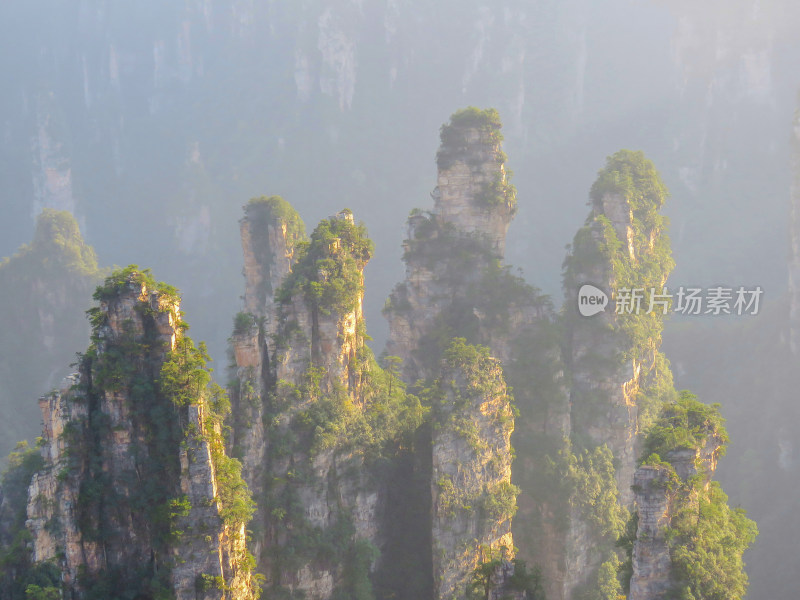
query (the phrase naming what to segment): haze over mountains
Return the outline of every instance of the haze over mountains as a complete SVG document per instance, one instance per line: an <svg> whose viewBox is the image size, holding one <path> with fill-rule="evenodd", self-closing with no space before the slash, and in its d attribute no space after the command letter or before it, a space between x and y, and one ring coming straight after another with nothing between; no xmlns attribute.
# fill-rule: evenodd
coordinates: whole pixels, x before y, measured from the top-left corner
<svg viewBox="0 0 800 600"><path fill-rule="evenodd" d="M312 224L349 206L367 226L377 248L366 270L365 314L376 354L382 350L389 331L380 311L395 282L403 279L401 257L405 218L412 207L430 205L439 127L459 106L496 106L504 122L505 149L518 193L518 213L507 238L506 259L560 305L563 249L584 221L589 189L606 157L621 148L642 149L654 161L672 195L665 207L677 266L668 285L761 285L765 290L763 316L751 319L673 319L666 324L665 350L672 362L678 388L689 387L706 403L721 401L733 442L719 475L734 505L742 503L763 531L750 554L751 598L769 600L795 595L793 541L799 527L790 502L798 494L794 371L799 357L790 353L787 292L792 174L792 123L797 106L800 8L788 0L694 3L675 0L465 1L326 1L285 3L223 0L121 4L92 0L70 3L45 0L36 3L16 1L0 5L0 83L0 255L10 256L34 238L35 218L44 207L71 211L102 267L138 263L181 289L195 340L207 339L221 381L232 317L241 307L240 208L252 197L280 193ZM38 435L38 422L12 418L24 402L34 420L39 416L34 399L54 385L88 341L88 326L76 325L40 377L21 388L4 367L0 398L6 428L0 441L5 454L18 439ZM73 323L90 304L91 284L74 307ZM0 342L9 346L7 327Z"/></svg>

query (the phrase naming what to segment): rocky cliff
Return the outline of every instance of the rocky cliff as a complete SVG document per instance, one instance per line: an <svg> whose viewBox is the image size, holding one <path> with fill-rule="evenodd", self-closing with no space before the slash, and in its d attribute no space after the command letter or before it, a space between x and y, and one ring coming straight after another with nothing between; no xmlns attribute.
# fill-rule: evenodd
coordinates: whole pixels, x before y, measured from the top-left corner
<svg viewBox="0 0 800 600"><path fill-rule="evenodd" d="M94 294L100 305L90 311L93 329L92 344L80 361L80 372L64 381L60 390L40 400L44 424L42 447L44 467L32 476L27 510L33 563L52 563L60 569L66 593L88 598L120 593L173 595L178 599L256 598L255 584L250 573L245 527L250 515L248 490L238 475L240 466L225 455L222 425L228 403L221 389L210 387L204 348L195 348L185 332L176 291L165 284L156 284L149 274L133 267L114 273Z"/></svg>
<svg viewBox="0 0 800 600"><path fill-rule="evenodd" d="M402 405L407 408L403 385L378 367L365 344L363 309L363 269L372 252L363 225L356 225L349 210L321 222L307 242L298 216L284 201L274 197L249 203L242 224L246 287L244 312L238 316L232 343L237 385L233 395L238 414L233 433L245 466L244 473L260 503L254 530L254 546L261 571L266 575L268 588L323 599L371 586L382 539L381 535L382 483L373 463L404 428L419 425L413 418L407 423L383 423L383 430L377 432L375 418L379 412L388 417Z"/></svg>
<svg viewBox="0 0 800 600"><path fill-rule="evenodd" d="M630 554L630 583L629 600L659 600L673 597L677 593L691 597L710 597L723 591L731 597L742 597L747 587L747 578L742 569L741 554L756 536L755 524L744 517L741 509L731 510L725 502L727 498L712 479L728 438L717 410L701 404L684 391L677 402L665 406L644 442L643 463L636 471L632 488L635 493L636 531Z"/></svg>
<svg viewBox="0 0 800 600"><path fill-rule="evenodd" d="M437 155L438 174L437 185L431 194L434 204L432 211L413 210L408 220L408 237L404 243L405 281L395 287L383 310L391 329L386 351L403 359L403 377L410 382L435 374L441 352L450 337L460 335L490 346L495 356L505 360L510 356L509 333L531 324L546 309L545 304L502 266L506 234L516 210L516 190L510 183L502 148L501 122L496 111L467 108L455 113L441 129L441 145Z"/></svg>
<svg viewBox="0 0 800 600"><path fill-rule="evenodd" d="M718 411L674 390L667 362L659 350L663 316L670 306L658 298L672 265L661 209L666 193L653 165L641 153L622 151L610 157L590 193L591 211L564 264L566 307L559 317L546 298L502 263L506 231L516 208L502 147L497 111L469 108L455 113L442 129L433 212L412 212L405 250L406 280L396 287L385 308L392 332L388 354L377 361L368 347L364 313L364 269L374 250L365 228L348 209L321 221L309 237L296 211L279 197L257 198L247 203L241 227L246 292L230 340L230 398L210 380L205 346L194 347L181 316L177 291L134 267L114 272L94 294L91 346L79 359L80 371L40 402L45 428L38 452L20 448L3 477L0 498L0 552L1 599L60 594L62 590L81 600L113 597L256 598L261 579L268 597L303 597L309 600L474 600L515 600L619 598L628 590L638 600L678 593L685 597L743 597L747 584L740 555L756 535L753 523L731 508L712 475L726 437ZM604 287L612 299L601 315L578 316L577 289L584 282Z"/></svg>
<svg viewBox="0 0 800 600"><path fill-rule="evenodd" d="M461 598L471 582L474 570L493 556L510 559L515 555L510 521L516 511L516 497L519 490L511 484L511 436L514 421L511 405L499 363L490 357L487 349L467 345L457 339L446 351L436 401L433 407L435 424L432 442L432 522L434 598Z"/></svg>
<svg viewBox="0 0 800 600"><path fill-rule="evenodd" d="M377 594L381 597L466 597L475 569L496 554L508 562L514 556L510 528L517 490L511 483L511 436L514 418L500 368L486 353L462 341L462 348L476 360L461 364L455 359L445 372L426 364L430 387L418 390L419 397L409 394L397 376L402 358L389 357L383 370L369 352L363 315L363 269L371 254L371 242L348 210L321 222L308 239L288 233L299 220L282 200L271 198L250 202L242 226L245 261L245 311L238 316L232 342L235 376L232 397L237 410L233 435L247 479L259 501L252 544L270 593L303 593L308 598L326 600L341 594ZM448 184L475 192L499 181L505 214L510 217L514 208L499 155L495 129L489 128L482 135L453 138L464 146L452 177L472 159L466 180ZM486 249L490 269L501 250L508 221L488 214L483 220L497 228L494 239L475 229L458 234ZM440 225L448 230L463 217L451 200L463 196L448 193L450 211ZM492 590L504 589L516 566L507 562ZM461 210L481 215L486 207L464 205ZM405 347L409 358L419 340L408 339ZM434 359L448 364L442 347Z"/></svg>
<svg viewBox="0 0 800 600"><path fill-rule="evenodd" d="M641 433L645 430L662 404L674 397L671 374L665 358L659 352L664 315L672 304L663 296L666 279L673 265L666 230L667 221L659 212L668 194L652 163L640 152L621 151L609 158L590 191L591 210L585 225L576 235L564 265L566 343L564 361L570 373L569 393L571 437L578 451L593 453L605 447L614 463L615 482L608 482L619 508L610 510L621 518L633 505L632 485ZM563 576L563 586L559 597L572 598L581 586L595 586L591 579L601 574L600 565L609 555L614 539L601 540L597 532L586 526L587 514L571 514L566 540L567 564L572 565ZM578 291L586 283L605 290L609 302L599 314L584 317L578 310ZM618 521L615 534L620 536L622 522Z"/></svg>

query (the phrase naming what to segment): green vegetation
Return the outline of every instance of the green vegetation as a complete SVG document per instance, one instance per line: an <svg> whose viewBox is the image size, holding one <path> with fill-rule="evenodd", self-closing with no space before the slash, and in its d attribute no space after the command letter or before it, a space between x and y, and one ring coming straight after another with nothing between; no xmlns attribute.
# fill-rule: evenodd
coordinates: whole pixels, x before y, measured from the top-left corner
<svg viewBox="0 0 800 600"><path fill-rule="evenodd" d="M77 223L73 216L67 211L60 211L45 207L37 219L35 233L32 246L28 247L24 246L17 253L14 258L28 255L37 256L44 268L57 267L82 275L94 277L98 275L98 267L95 252L91 247L83 242Z"/></svg>
<svg viewBox="0 0 800 600"><path fill-rule="evenodd" d="M467 600L488 600L497 583L494 575L507 560L501 555L508 550L501 549L500 556L496 556L497 552L490 552L490 559L483 562L474 569L467 590ZM530 571L525 562L519 559L512 559L514 573L506 582L503 592L525 592L527 600L545 600L542 575L538 567Z"/></svg>
<svg viewBox="0 0 800 600"><path fill-rule="evenodd" d="M89 329L82 316L94 288L102 278L94 250L82 239L76 220L67 212L46 208L37 218L34 236L30 244L21 246L12 257L0 259L0 329L3 333L0 342L0 402L8 409L0 426L0 457L12 451L15 440L23 438L32 439L37 435L40 416L37 403L32 400L46 393L66 375L75 350L85 344Z"/></svg>
<svg viewBox="0 0 800 600"><path fill-rule="evenodd" d="M648 430L644 443L642 455L643 461L650 462L669 458L671 453L678 450L687 449L699 451L710 442L712 446L717 446L716 456L724 455L725 445L728 441L727 433L723 425L724 421L719 412L719 405L708 406L698 401L694 395L687 391L681 391L676 402L664 405L658 418Z"/></svg>
<svg viewBox="0 0 800 600"><path fill-rule="evenodd" d="M256 259L264 271L257 294L262 305L275 294L276 290L271 289L271 280L270 271L274 262L273 249L271 245L277 240L270 240L271 229L277 228L279 235L285 235L286 248L290 251L300 243L307 240L305 226L299 215L290 204L278 196L262 197L253 198L244 206L245 218L249 225L251 236L250 241L252 245L251 250Z"/></svg>
<svg viewBox="0 0 800 600"><path fill-rule="evenodd" d="M714 600L741 600L745 595L748 582L742 558L744 552L758 535L756 524L746 517L743 509L731 509L727 503L727 498L716 481L707 481L710 475L701 468L699 451L707 447L717 456L724 454L724 445L728 440L718 406L707 406L698 401L694 395L683 390L675 402L665 404L659 416L647 432L642 453L642 463L667 468L671 475L667 491L672 497L672 512L666 536L670 551L675 585L670 597L679 600L695 600L699 598ZM697 462L698 474L681 480L670 461L675 451L690 450L698 452ZM622 542L630 554L631 526ZM629 580L630 565L621 569L622 575Z"/></svg>
<svg viewBox="0 0 800 600"><path fill-rule="evenodd" d="M107 302L115 299L134 288L145 286L149 293L156 292L163 297L162 301L173 304L179 300L178 290L169 284L156 281L149 269L141 269L136 265L132 264L122 269L115 270L107 277L102 285L98 286L92 298L98 302ZM100 308L91 309L90 314L96 314Z"/></svg>
<svg viewBox="0 0 800 600"><path fill-rule="evenodd" d="M273 195L268 197L256 197L251 199L244 208L246 217L251 224L254 231L265 231L268 226L280 223L286 224L287 239L294 242L301 241L306 238L305 225L299 215L293 207L281 197Z"/></svg>
<svg viewBox="0 0 800 600"><path fill-rule="evenodd" d="M250 332L257 322L257 320L255 316L249 313L243 312L238 312L234 319L234 327L233 331L234 335L244 334Z"/></svg>
<svg viewBox="0 0 800 600"><path fill-rule="evenodd" d="M371 460L376 460L392 452L392 448L408 439L422 422L425 412L417 397L406 392L405 384L393 374L379 367L370 350L365 346L359 351L358 374L361 385L359 401L355 403L346 390L338 386L330 391L324 390L323 383L326 374L322 368L311 367L307 369L298 387L285 382L278 389L277 402L279 407L304 406L293 417L291 429L295 435L300 434L301 438L296 440L303 452L312 457L324 450L347 450L362 454ZM276 452L282 448L278 444Z"/></svg>
<svg viewBox="0 0 800 600"><path fill-rule="evenodd" d="M223 390L212 383L205 345L195 347L179 317L177 292L173 287L154 281L150 273L131 266L113 272L95 292L97 302L112 304L124 294L132 294L134 302L132 318L117 324L111 335L107 310L103 305L87 311L93 327L90 347L80 358L80 383L73 388L71 402L85 406L87 418L68 422L63 433L68 461L58 478L61 494L77 492L76 517L83 539L97 543L106 556L128 556L132 542L127 533L131 527L136 533L136 542L152 553L153 561L144 565L116 564L111 560L102 571L83 571L79 579L88 599L121 598L120 589L132 595L164 599L172 597L170 574L174 559L172 550L194 527L186 522L193 508L180 488L181 474L180 451L187 448L190 460L196 460L197 444L208 443L216 474L222 520L235 536L239 525L248 521L252 513L252 502L240 474L241 464L225 455L225 419L231 407ZM122 427L129 431L131 468L122 467L112 454L115 432ZM112 397L126 406L125 424L113 426L107 403ZM174 349L167 347L167 337L159 325L167 313L176 324ZM204 404L204 422L198 427L190 424L188 406ZM37 587L26 588L29 597L47 597L48 587L33 581ZM138 292L143 284L159 296L139 297ZM249 568L246 556L242 568Z"/></svg>
<svg viewBox="0 0 800 600"><path fill-rule="evenodd" d="M483 110L470 106L454 113L450 118L450 122L442 126L440 131L441 147L437 154L437 164L440 169L447 169L457 160L466 158L469 163L470 159L466 154L469 148L467 136L470 130L477 130L483 135L487 136L489 142L493 145L499 144L504 139L500 131L502 125L499 114L496 109L491 108ZM500 152L499 160L504 163L505 157Z"/></svg>
<svg viewBox="0 0 800 600"><path fill-rule="evenodd" d="M593 451L585 450L577 454L567 451L565 456L566 462L565 478L574 489L570 496L571 502L579 508L584 519L593 529L599 539L611 543L615 542L622 533L629 516L627 510L619 504L618 494L612 453L606 445L596 447Z"/></svg>
<svg viewBox="0 0 800 600"><path fill-rule="evenodd" d="M744 570L743 553L754 541L758 533L756 524L746 517L743 509L731 509L727 503L728 499L717 482L711 482L706 489L696 487L690 490L684 490L683 505L673 518L668 533L674 576L677 581L674 597L679 600L695 600L699 598L711 600L740 600L745 597L749 579Z"/></svg>
<svg viewBox="0 0 800 600"><path fill-rule="evenodd" d="M451 374L463 375L468 385L467 393L462 396L462 389L453 382L444 384L450 386L456 394L456 402L455 409L464 408L469 400L476 395L485 396L505 395L505 388L502 378L498 376L501 371L500 365L496 359L492 358L488 347L480 345L470 344L463 338L453 338L444 353L443 362L446 371Z"/></svg>
<svg viewBox="0 0 800 600"><path fill-rule="evenodd" d="M275 295L278 302L289 303L295 294L301 293L309 307L324 314L336 313L343 314L354 309L363 291L362 270L374 250L363 224L354 225L348 218L333 217L322 221L314 231L309 242L298 242L296 248L297 260L291 272Z"/></svg>
<svg viewBox="0 0 800 600"><path fill-rule="evenodd" d="M31 564L28 548L31 538L25 524L27 518L28 490L33 474L42 468L43 462L39 447L30 447L27 442L20 442L8 458L7 465L0 478L3 500L0 512L0 600L26 600L30 598L50 598L55 593L60 595L61 583L60 572L56 564L49 563Z"/></svg>
<svg viewBox="0 0 800 600"><path fill-rule="evenodd" d="M485 184L478 195L476 196L475 201L479 206L489 209L502 206L507 206L512 210L512 214L516 212L517 206L517 202L516 198L517 192L515 186L510 183L511 178L513 174L509 169L503 172L498 171L492 181Z"/></svg>

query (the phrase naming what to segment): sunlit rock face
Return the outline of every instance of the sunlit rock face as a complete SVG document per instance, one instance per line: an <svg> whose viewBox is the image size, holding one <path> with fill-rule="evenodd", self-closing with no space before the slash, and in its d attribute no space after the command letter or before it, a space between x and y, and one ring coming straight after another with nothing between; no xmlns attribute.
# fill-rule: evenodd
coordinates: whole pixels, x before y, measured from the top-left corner
<svg viewBox="0 0 800 600"><path fill-rule="evenodd" d="M81 361L81 372L64 380L59 390L39 400L44 425L42 451L45 467L34 476L30 486L27 524L34 561L56 560L69 593L81 594L98 579L112 575L119 586L138 585L136 566L152 564L171 574L166 584L179 600L197 599L199 577L204 575L227 586L233 596L227 596L221 586L210 587L199 596L207 600L254 597L254 583L245 565L247 554L245 525L223 522L217 482L217 466L213 461L208 428L219 427L206 417L208 407L202 395L186 406L175 406L154 387L149 391L133 391L113 369L141 370L145 373L138 386L154 379L181 335L179 299L152 287L134 274L101 302L95 313L94 345ZM169 497L186 502L176 521L157 524L139 503L151 486L157 486ZM163 403L162 410L170 424L150 422L141 407ZM164 527L181 529L180 540L164 541ZM143 577L154 575L147 568ZM123 356L123 364L113 362Z"/></svg>
<svg viewBox="0 0 800 600"><path fill-rule="evenodd" d="M700 449L689 448L672 451L666 455L665 462L671 465L642 466L637 469L634 476L635 509L638 515L636 538L633 549L632 560L633 573L631 578L629 600L662 600L668 598L674 587L673 567L668 539L671 522L682 502L687 502L680 495L675 477L684 484L697 475L702 476L703 486L707 486L716 471L721 440L711 436ZM688 501L697 502L696 498Z"/></svg>
<svg viewBox="0 0 800 600"><path fill-rule="evenodd" d="M363 269L369 256L359 254L353 265L356 291L347 309L312 304L303 289L292 288L292 269L311 269L308 257L301 265L296 262L296 243L305 240L305 230L296 212L281 199L274 197L252 200L241 223L245 283L244 312L239 314L231 340L238 385L233 395L237 411L233 431L236 447L242 458L244 475L257 497L268 495L280 503L286 494L295 494L302 514L292 513L284 517L291 527L308 527L329 534L349 522L356 540L379 547L379 487L371 472L365 468L357 448L349 451L333 448L316 451L302 444L289 444L285 452L276 450L280 439L299 438L297 416L313 409L319 395L345 393L353 403L360 403L361 378L356 364L365 343L363 312ZM271 513L259 512L256 517L257 528L252 545L261 571L271 576L270 584L315 599L327 599L342 585L344 556L326 560L308 556L289 568L279 562L279 549L291 544L286 526ZM339 237L324 243L312 240L312 252L320 252L319 264L344 264L356 250ZM326 227L355 231L356 225L352 213L344 211L324 222ZM316 376L314 392L299 393ZM318 271L309 274L323 281L332 274ZM302 481L296 480L298 469L304 473ZM265 410L270 410L269 422L265 422ZM299 390L296 397L289 390Z"/></svg>

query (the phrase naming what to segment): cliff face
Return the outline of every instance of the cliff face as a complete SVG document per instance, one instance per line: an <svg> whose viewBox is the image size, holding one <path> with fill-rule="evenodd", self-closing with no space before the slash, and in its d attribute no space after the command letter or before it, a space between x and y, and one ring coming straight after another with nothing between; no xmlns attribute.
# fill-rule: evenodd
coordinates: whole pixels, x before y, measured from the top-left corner
<svg viewBox="0 0 800 600"><path fill-rule="evenodd" d="M306 598L329 598L336 592L347 591L363 579L369 582L379 543L379 483L373 471L365 465L365 445L346 435L376 398L363 386L370 380L374 361L366 348L363 315L363 269L371 253L371 244L348 210L321 223L307 243L297 214L281 199L251 202L242 225L246 283L245 306L249 312L240 314L232 341L238 383L234 401L247 417L236 421L233 432L245 466L244 473L260 502L253 542L259 566L272 588L305 594Z"/></svg>
<svg viewBox="0 0 800 600"><path fill-rule="evenodd" d="M516 511L516 496L519 490L511 484L511 434L514 426L511 405L499 363L488 356L487 349L480 350L457 341L447 350L442 370L438 400L433 407L435 424L432 442L433 556L434 598L460 598L468 587L475 569L493 557L512 558L514 553L511 519Z"/></svg>
<svg viewBox="0 0 800 600"><path fill-rule="evenodd" d="M621 151L609 158L591 190L591 211L583 228L577 233L566 261L564 274L566 342L565 362L571 374L571 384L569 388L571 436L579 449L608 448L615 464L614 493L623 512L632 508L634 498L631 490L638 453L639 435L648 426L659 406L674 396L671 376L665 359L659 353L663 317L668 307L649 304L652 294L660 294L673 264L665 231L666 221L658 212L667 194L653 165L640 153ZM571 598L581 586L591 586L604 555L598 548L611 549L586 524L586 516L573 512L566 536L567 563L574 566L565 571L559 597ZM593 316L582 316L578 310L578 291L584 283L598 286L608 294L608 303L603 311Z"/></svg>
<svg viewBox="0 0 800 600"><path fill-rule="evenodd" d="M514 473L513 497L520 489L518 517L514 519L514 534L524 559L545 567L545 578L552 583L562 561L563 537L549 528L555 508L564 498L545 498L542 476L549 465L547 454L556 455L569 428L558 328L549 301L502 263L506 231L516 211L515 189L509 183L501 145L500 122L496 111L469 108L455 113L441 131L441 145L437 154L438 184L432 193L434 204L432 212L412 211L408 221L408 238L404 244L405 280L394 289L383 311L391 326L387 352L402 360L404 379L411 384L419 378L450 380L451 372L441 361L454 337L489 347L492 356L499 360L510 384L514 386L519 416L514 434L514 446L526 450ZM476 513L462 523L452 516L435 534L436 584L450 589L455 582L463 583L465 564L477 565L492 558L490 551L482 552L458 539L469 535L489 537L483 543L497 552L509 524L504 520L483 523ZM455 464L474 465L477 473L472 480L464 475L470 469L460 466L456 480L468 486L459 492L470 498L481 486L494 487L497 474L479 464L486 457L478 451L474 456L455 459ZM443 430L441 448L434 437L434 451L456 458L465 441L452 431ZM503 442L490 444L497 452L490 464L497 464L508 448ZM482 418L503 418L489 409ZM468 396L469 385L457 393ZM440 566L449 562L449 574ZM496 594L503 585L492 587Z"/></svg>
<svg viewBox="0 0 800 600"><path fill-rule="evenodd" d="M466 333L465 326L470 329L468 337L491 347L494 355L505 360L510 355L509 333L532 323L545 308L516 286L500 263L504 253L506 232L516 211L516 190L509 182L502 150L499 118L494 110L481 111L470 108L454 113L450 122L442 127L440 148L437 155L438 175L437 185L432 193L434 204L432 212L413 211L408 220L408 239L404 242L405 281L394 288L384 310L391 330L386 352L402 358L404 379L411 382L435 374L444 341L450 336ZM503 282L509 285L510 297L498 298L485 293L494 284L501 293Z"/></svg>
<svg viewBox="0 0 800 600"><path fill-rule="evenodd" d="M744 517L740 510L731 511L725 503L726 498L712 480L728 437L716 409L707 407L695 401L689 393L682 392L678 402L666 406L644 443L644 464L637 469L634 480L635 503L638 519L630 559L630 600L658 600L672 597L677 591L703 598L718 588L740 598L747 587L747 578L741 571L741 552L756 537L755 525ZM725 555L726 567L719 566L720 555ZM707 579L708 568L717 573L712 579ZM669 423L670 432L666 436L663 428Z"/></svg>
<svg viewBox="0 0 800 600"><path fill-rule="evenodd" d="M252 199L245 208L245 215L240 223L241 237L244 259L245 292L244 297L245 312L237 314L231 339L232 363L231 368L239 386L231 391L233 410L232 442L235 452L242 460L244 477L257 498L264 490L264 463L267 445L264 429L261 425L264 419L268 389L274 379L269 346L277 332L280 317L274 301L275 293L290 270L295 258L295 246L306 238L304 224L293 208L280 198L274 197ZM261 542L256 539L254 548L256 556L260 556Z"/></svg>
<svg viewBox="0 0 800 600"><path fill-rule="evenodd" d="M348 210L321 222L307 241L289 237L287 222L298 220L284 202L273 199L251 202L242 226L245 257L245 312L238 315L232 345L237 383L232 395L238 414L233 434L248 482L260 502L253 529L253 547L270 593L302 593L308 598L327 600L342 594L351 596L465 598L476 568L499 555L506 561L496 574L492 590L502 590L514 572L510 519L514 512L517 489L510 483L511 437L514 422L500 367L486 352L461 341L462 351L475 360L447 363L443 347L437 352L445 370L426 365L432 387L413 397L396 376L400 361L392 356L381 370L367 347L363 311L363 269L371 253L371 242ZM466 147L461 156L493 161L490 166L471 166L471 181L456 184L482 190L486 181L505 181L490 130L475 138L470 129L468 139L483 149L476 154ZM486 215L485 223L499 223L494 239L473 229L457 235L486 251L486 269L493 267L508 223ZM406 339L409 357L420 340ZM255 216L260 209L270 214L258 224ZM448 219L440 224L449 233L454 226ZM513 212L510 199L500 211ZM447 219L464 218L452 210Z"/></svg>
<svg viewBox="0 0 800 600"><path fill-rule="evenodd" d="M195 349L183 331L178 301L173 289L156 283L146 274L130 268L112 275L95 295L101 306L90 311L94 329L92 346L82 358L80 372L64 381L60 390L40 400L44 423L42 452L45 467L35 474L30 485L27 526L31 534L34 562L52 561L60 568L67 591L81 595L142 590L169 590L179 599L255 598L254 583L249 573L245 530L249 498L238 477L238 465L225 456L221 431L226 399L209 387L203 349Z"/></svg>
<svg viewBox="0 0 800 600"><path fill-rule="evenodd" d="M651 397L651 377L671 379L658 352L666 307L660 304L649 304L652 294L661 294L672 266L668 239L665 234L666 221L658 212L667 194L653 165L640 153L622 151L609 158L592 189L592 209L585 226L576 236L566 264L565 285L569 345L567 361L572 374L571 396L573 430L590 437L594 444L608 444L619 464L617 478L623 505L630 506L632 502L630 488L636 461L636 437L652 419L653 406L661 399ZM592 317L583 317L577 312L579 287L586 283L598 285L610 295L604 312Z"/></svg>

